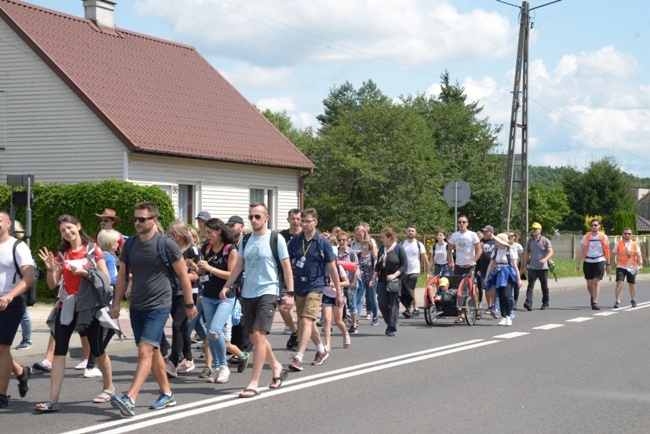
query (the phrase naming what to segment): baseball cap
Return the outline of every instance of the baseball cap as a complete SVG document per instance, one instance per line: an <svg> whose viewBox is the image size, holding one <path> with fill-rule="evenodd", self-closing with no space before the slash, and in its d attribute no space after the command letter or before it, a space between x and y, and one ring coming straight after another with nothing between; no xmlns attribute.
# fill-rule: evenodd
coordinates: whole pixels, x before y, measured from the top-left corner
<svg viewBox="0 0 650 434"><path fill-rule="evenodd" d="M494 233L494 229L493 226L489 225L487 225L481 229L483 230L481 231L488 231Z"/></svg>
<svg viewBox="0 0 650 434"><path fill-rule="evenodd" d="M531 229L542 229L542 227L540 223L536 222L534 222L531 227Z"/></svg>
<svg viewBox="0 0 650 434"><path fill-rule="evenodd" d="M440 278L438 286L449 286L449 280L445 277L441 277L443 278Z"/></svg>
<svg viewBox="0 0 650 434"><path fill-rule="evenodd" d="M243 221L242 217L235 215L236 216L231 216L226 224L227 226L233 225L237 223L244 225L244 221Z"/></svg>
<svg viewBox="0 0 650 434"><path fill-rule="evenodd" d="M206 221L211 219L211 216L209 212L205 211L200 211L196 217L195 219L201 219Z"/></svg>

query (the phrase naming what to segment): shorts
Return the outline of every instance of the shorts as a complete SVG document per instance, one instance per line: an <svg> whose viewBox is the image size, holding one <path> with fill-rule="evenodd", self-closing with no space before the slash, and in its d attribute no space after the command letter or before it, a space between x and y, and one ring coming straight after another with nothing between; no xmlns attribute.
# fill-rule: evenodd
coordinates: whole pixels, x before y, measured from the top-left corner
<svg viewBox="0 0 650 434"><path fill-rule="evenodd" d="M155 348L160 348L160 344L166 323L169 318L171 310L171 305L169 307L145 310L136 309L132 307L130 309L130 319L136 345L138 347L140 342L153 346Z"/></svg>
<svg viewBox="0 0 650 434"><path fill-rule="evenodd" d="M322 305L325 306L329 306L341 308L344 306L337 306L336 303L336 299L335 297L331 297L324 295L322 297Z"/></svg>
<svg viewBox="0 0 650 434"><path fill-rule="evenodd" d="M305 296L296 296L296 310L298 318L307 318L315 321L318 316L323 294L322 295L322 291L311 291Z"/></svg>
<svg viewBox="0 0 650 434"><path fill-rule="evenodd" d="M604 260L603 261L593 263L589 262L583 262L583 272L586 280L591 280L593 279L602 280L604 276L605 264Z"/></svg>
<svg viewBox="0 0 650 434"><path fill-rule="evenodd" d="M232 339L232 316L229 316L223 329L223 334L226 342L230 342Z"/></svg>
<svg viewBox="0 0 650 434"><path fill-rule="evenodd" d="M633 273L626 269L622 268L617 268L616 271L616 282L624 282L626 279L629 284L635 284L636 273Z"/></svg>
<svg viewBox="0 0 650 434"><path fill-rule="evenodd" d="M15 297L5 310L0 312L0 345L4 345L11 346L21 322L25 309L25 304L22 297Z"/></svg>
<svg viewBox="0 0 650 434"><path fill-rule="evenodd" d="M404 282L407 287L411 290L415 290L418 281L419 275L419 273L411 273L413 274L408 274L404 276Z"/></svg>
<svg viewBox="0 0 650 434"><path fill-rule="evenodd" d="M242 320L248 331L252 333L254 329L264 331L268 334L271 330L277 306L277 295L263 295L263 296L252 298L241 298L242 310Z"/></svg>

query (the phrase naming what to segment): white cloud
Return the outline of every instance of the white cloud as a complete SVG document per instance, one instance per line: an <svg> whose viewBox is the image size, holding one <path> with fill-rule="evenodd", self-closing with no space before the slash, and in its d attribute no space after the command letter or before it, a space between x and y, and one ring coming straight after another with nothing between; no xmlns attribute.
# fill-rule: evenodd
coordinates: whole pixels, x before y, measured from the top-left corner
<svg viewBox="0 0 650 434"><path fill-rule="evenodd" d="M382 64L401 63L412 67L445 61L493 59L510 55L516 40L517 28L503 15L477 8L468 13L461 13L446 0L356 0L329 0L317 2L307 2L300 0L252 0L242 7L232 2L189 0L138 0L134 7L136 13L155 18L167 24L175 35L174 39L194 44L205 54L247 60L257 64L293 64L310 60L320 62L369 60Z"/></svg>
<svg viewBox="0 0 650 434"><path fill-rule="evenodd" d="M302 129L310 126L314 128L318 128L318 122L317 122L314 114L299 109L294 97L292 96L280 96L282 97L270 98L264 98L257 101L255 105L262 111L268 109L274 112L286 112L290 118L294 127Z"/></svg>
<svg viewBox="0 0 650 434"><path fill-rule="evenodd" d="M265 68L257 66L253 66L247 63L238 63L235 68L229 71L220 71L234 86L244 86L274 88L286 88L294 86L297 81L291 69L286 67L274 68Z"/></svg>

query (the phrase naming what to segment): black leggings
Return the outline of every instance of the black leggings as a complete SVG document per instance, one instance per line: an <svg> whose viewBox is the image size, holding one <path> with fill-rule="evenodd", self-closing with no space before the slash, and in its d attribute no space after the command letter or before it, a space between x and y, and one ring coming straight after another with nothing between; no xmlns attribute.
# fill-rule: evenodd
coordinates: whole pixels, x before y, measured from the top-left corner
<svg viewBox="0 0 650 434"><path fill-rule="evenodd" d="M170 314L172 318L172 339L171 352L169 359L176 367L181 360L181 353L188 362L192 360L191 346L190 331L187 326L188 320L185 310L185 304L183 296L177 296L172 298L172 306Z"/></svg>
<svg viewBox="0 0 650 434"><path fill-rule="evenodd" d="M66 356L68 352L70 339L76 326L77 318L77 312L69 325L64 325L60 323L61 312L57 311L55 321L55 329L54 333L55 345L54 356ZM89 342L91 353L96 357L103 355L105 351L103 338L104 330L97 319L93 317L91 324L84 330Z"/></svg>
<svg viewBox="0 0 650 434"><path fill-rule="evenodd" d="M104 329L103 346L104 350L108 345L110 341L115 334L115 330L111 329ZM86 369L92 369L95 367L96 361L96 357L91 353L89 356Z"/></svg>

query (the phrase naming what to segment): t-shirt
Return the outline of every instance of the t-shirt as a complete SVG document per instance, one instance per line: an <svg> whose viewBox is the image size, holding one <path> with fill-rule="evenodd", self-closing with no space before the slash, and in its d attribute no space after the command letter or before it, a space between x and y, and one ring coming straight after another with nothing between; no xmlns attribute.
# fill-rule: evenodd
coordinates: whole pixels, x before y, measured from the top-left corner
<svg viewBox="0 0 650 434"><path fill-rule="evenodd" d="M115 286L117 278L117 266L116 262L117 262L116 258L113 254L108 252L104 252L104 258L109 274L111 286Z"/></svg>
<svg viewBox="0 0 650 434"><path fill-rule="evenodd" d="M595 263L600 262L604 262L609 260L609 258L605 258L604 253L603 247L602 243L598 234L594 237L592 237L592 233L590 232L584 235L581 242L583 246L587 243L588 236L590 241L588 242L586 258L585 257L584 262ZM603 235L605 239L605 243L609 245L609 241L606 235Z"/></svg>
<svg viewBox="0 0 650 434"><path fill-rule="evenodd" d="M252 233L248 240L244 251L242 253L241 240L239 246L239 250L245 262L244 266L245 276L244 282L241 294L243 298L256 298L265 295L277 295L279 292L279 281L277 269L277 265L270 246L270 237L271 231L267 230L265 234L261 236L257 236ZM278 236L278 255L280 260L288 258L287 246L283 237Z"/></svg>
<svg viewBox="0 0 650 434"><path fill-rule="evenodd" d="M496 261L496 264L512 264L512 261L517 262L518 260L518 254L513 248L509 247L507 248L498 248L493 251L492 256ZM510 258L507 258L509 254Z"/></svg>
<svg viewBox="0 0 650 434"><path fill-rule="evenodd" d="M479 270L482 276L485 276L490 262L492 257L492 253L497 247L496 242L494 238L489 239L483 238L482 243L482 253L479 260Z"/></svg>
<svg viewBox="0 0 650 434"><path fill-rule="evenodd" d="M342 261L353 262L357 264L357 269L359 264L359 255L355 252L348 246L343 253L339 253L337 248L338 261ZM352 285L355 273L355 271L346 271L346 274L351 285Z"/></svg>
<svg viewBox="0 0 650 434"><path fill-rule="evenodd" d="M364 282L368 283L372 280L372 276L374 272L374 262L376 259L373 253L371 251L368 256L364 257L361 253L359 256L360 279Z"/></svg>
<svg viewBox="0 0 650 434"><path fill-rule="evenodd" d="M149 310L170 307L172 303L172 289L162 257L158 253L157 248L158 238L163 235L156 233L152 238L144 242L141 241L139 236L135 236L129 253L125 247L122 253L120 261L126 264L130 263L129 271L132 275L131 307L142 310ZM166 238L165 245L170 263L174 263L183 257L179 247L173 240Z"/></svg>
<svg viewBox="0 0 650 434"><path fill-rule="evenodd" d="M230 258L230 254L233 250L237 250L237 246L229 244L230 245L224 245L220 251L216 253L210 247L210 251L204 251L205 260L212 267L220 270L227 271ZM227 281L213 274L209 274L209 280L203 283L203 296L212 299L219 299L219 295ZM229 298L235 298L235 291L233 286L226 295Z"/></svg>
<svg viewBox="0 0 650 434"><path fill-rule="evenodd" d="M280 230L280 235L284 238L286 243L288 243L292 237L298 235L300 232L297 234L291 234L289 229L285 229L281 231Z"/></svg>
<svg viewBox="0 0 650 434"><path fill-rule="evenodd" d="M182 254L184 259L196 263L201 260L201 255L198 249L195 245L190 245L190 247L185 250ZM198 278L195 282L191 282L192 286L192 294L198 294L199 288L199 281ZM188 273L189 275L189 268Z"/></svg>
<svg viewBox="0 0 650 434"><path fill-rule="evenodd" d="M412 242L405 240L402 244L407 257L408 263L406 274L420 274L421 264L420 259L422 254L426 252L426 248L420 241L416 240Z"/></svg>
<svg viewBox="0 0 650 434"><path fill-rule="evenodd" d="M12 253L14 244L17 240L11 235L8 240L0 245L0 297L9 293L21 279L17 274L14 262L14 258ZM16 247L16 260L20 269L26 265L33 265L34 262L28 247L24 242L20 242Z"/></svg>
<svg viewBox="0 0 650 434"><path fill-rule="evenodd" d="M447 252L447 243L443 242L442 246L437 243L430 249L430 253L433 257L433 262L434 260L435 265L448 265Z"/></svg>
<svg viewBox="0 0 650 434"><path fill-rule="evenodd" d="M454 233L449 239L449 243L455 245L456 257L455 264L463 266L468 265L473 261L475 255L474 246L480 242L479 238L475 232L467 230L463 234L459 231Z"/></svg>
<svg viewBox="0 0 650 434"><path fill-rule="evenodd" d="M353 237L349 244L349 247L357 253L361 253L362 249L362 247L361 243L356 241L356 238ZM374 238L370 238L371 246L371 250L377 248L377 244Z"/></svg>
<svg viewBox="0 0 650 434"><path fill-rule="evenodd" d="M306 296L309 292L316 291L322 291L326 284L326 276L325 272L326 266L329 262L333 262L336 258L332 249L328 248L329 242L326 238L321 239L320 233L317 230L314 235L310 240L305 240L304 232L292 239L289 251L294 277L294 287L296 295L301 296ZM319 248L320 243L323 249Z"/></svg>
<svg viewBox="0 0 650 434"><path fill-rule="evenodd" d="M91 265L88 260L88 246L84 245L80 250L74 252L70 249L65 252L63 262L61 259L61 254L57 255L56 259L58 263L62 264L63 274L63 286L68 294L73 295L78 294L79 287L82 277L74 274L72 267L81 268L87 268ZM96 260L104 259L104 255L100 248L95 244L92 252L90 256Z"/></svg>
<svg viewBox="0 0 650 434"><path fill-rule="evenodd" d="M551 241L545 238L546 244L546 248L544 248L544 244L542 240L546 237L541 237L537 240L531 237L528 241L526 249L528 250L529 256L528 265L529 269L538 270L545 270L549 268L547 263L542 264L540 261L548 254L547 249L552 248Z"/></svg>

